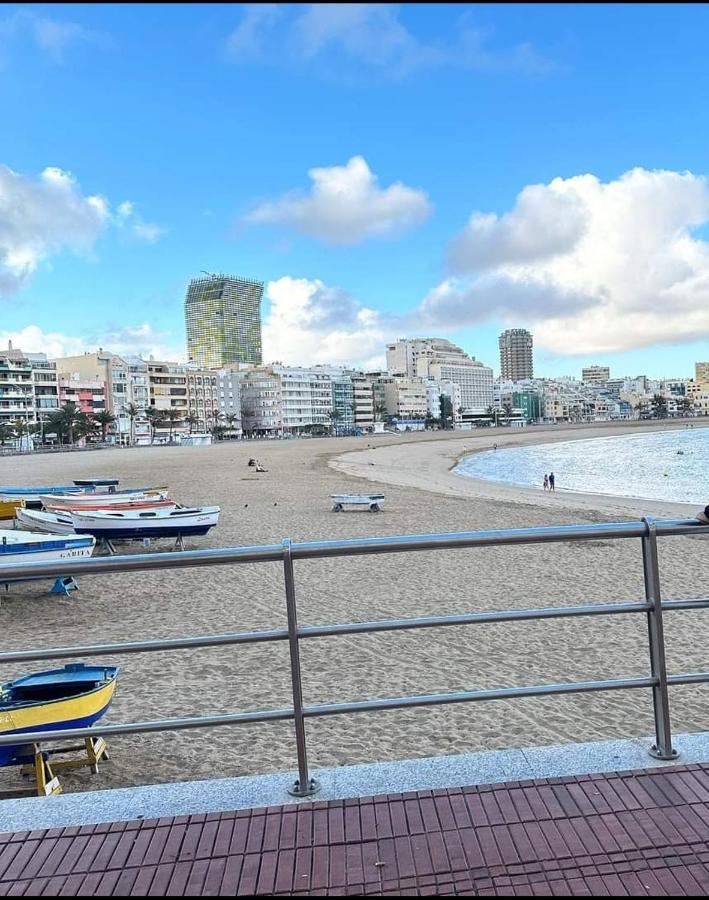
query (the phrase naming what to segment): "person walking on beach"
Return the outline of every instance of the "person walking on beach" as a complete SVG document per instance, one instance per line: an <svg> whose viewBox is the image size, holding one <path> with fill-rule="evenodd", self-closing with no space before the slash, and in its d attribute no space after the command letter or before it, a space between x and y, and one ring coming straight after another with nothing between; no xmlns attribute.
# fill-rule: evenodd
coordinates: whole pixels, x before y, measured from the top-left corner
<svg viewBox="0 0 709 900"><path fill-rule="evenodd" d="M549 479L547 474L545 472L543 482L543 488L546 492L549 488Z"/></svg>
<svg viewBox="0 0 709 900"><path fill-rule="evenodd" d="M553 492L555 492L555 477L553 472L551 472L549 476L549 490Z"/></svg>

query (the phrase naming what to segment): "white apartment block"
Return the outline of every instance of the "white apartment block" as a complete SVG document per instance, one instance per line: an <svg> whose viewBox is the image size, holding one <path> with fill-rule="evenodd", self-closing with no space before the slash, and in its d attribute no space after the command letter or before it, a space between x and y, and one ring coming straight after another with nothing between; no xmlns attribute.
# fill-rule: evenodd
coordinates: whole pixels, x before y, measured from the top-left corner
<svg viewBox="0 0 709 900"><path fill-rule="evenodd" d="M428 365L428 375L433 377L442 382L451 382L460 386L460 406L466 410L485 410L494 403L494 386L493 370L478 362L462 365L447 363L435 362Z"/></svg>
<svg viewBox="0 0 709 900"><path fill-rule="evenodd" d="M427 378L426 384L428 407L428 412L434 419L440 419L441 415L441 395L447 396L450 400L453 412L454 427L458 426L462 420L462 394L460 385L454 382L448 381L439 381L432 378Z"/></svg>
<svg viewBox="0 0 709 900"><path fill-rule="evenodd" d="M354 426L366 430L372 429L375 417L374 400L372 381L364 375L357 374L351 376L353 390L354 422Z"/></svg>
<svg viewBox="0 0 709 900"><path fill-rule="evenodd" d="M239 373L242 415L242 427L245 434L265 436L283 434L283 426L281 378L271 367L256 367Z"/></svg>
<svg viewBox="0 0 709 900"><path fill-rule="evenodd" d="M7 424L19 419L29 423L41 423L46 414L58 408L58 381L56 368L52 362L48 361L46 354L38 353L26 353L18 349L14 349L9 342L7 350L0 350L0 424Z"/></svg>
<svg viewBox="0 0 709 900"><path fill-rule="evenodd" d="M296 431L310 425L321 425L328 428L332 422L330 414L333 409L332 377L329 372L316 368L312 369L275 365L271 367L274 374L281 378L282 427L286 431Z"/></svg>
<svg viewBox="0 0 709 900"><path fill-rule="evenodd" d="M425 379L412 377L392 375L390 376L381 376L377 381L377 392L382 399L385 406L387 415L398 419L409 420L425 419L428 411L428 404L427 383Z"/></svg>
<svg viewBox="0 0 709 900"><path fill-rule="evenodd" d="M595 384L600 384L609 380L610 376L610 367L593 365L582 369L582 380L584 383Z"/></svg>
<svg viewBox="0 0 709 900"><path fill-rule="evenodd" d="M217 381L219 410L223 417L223 422L229 429L231 433L242 434L241 385L238 369L225 368L216 371ZM229 425L230 417L235 417L233 424Z"/></svg>

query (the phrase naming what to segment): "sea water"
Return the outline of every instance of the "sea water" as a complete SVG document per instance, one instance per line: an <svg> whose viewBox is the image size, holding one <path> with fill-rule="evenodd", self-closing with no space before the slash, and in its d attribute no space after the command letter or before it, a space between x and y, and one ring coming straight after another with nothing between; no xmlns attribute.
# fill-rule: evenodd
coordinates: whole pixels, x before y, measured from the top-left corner
<svg viewBox="0 0 709 900"><path fill-rule="evenodd" d="M554 471L556 490L563 490L675 502L689 502L704 506L709 504L709 427L696 426L671 431L638 433L623 436L605 437L507 448L476 453L461 460L455 471L466 476L505 483L542 488L544 474Z"/></svg>

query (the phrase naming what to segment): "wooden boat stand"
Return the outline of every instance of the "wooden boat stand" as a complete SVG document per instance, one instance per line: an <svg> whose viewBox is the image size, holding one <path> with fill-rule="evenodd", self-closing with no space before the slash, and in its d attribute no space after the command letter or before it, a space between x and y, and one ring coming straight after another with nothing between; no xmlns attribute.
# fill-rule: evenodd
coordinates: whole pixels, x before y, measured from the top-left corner
<svg viewBox="0 0 709 900"><path fill-rule="evenodd" d="M21 766L21 775L29 781L34 780L35 786L22 789L0 791L0 798L32 796L48 796L61 793L62 788L57 774L63 771L88 766L93 774L98 774L98 763L103 759L110 759L105 739L87 737L82 744L43 750L40 744L28 744L22 749L27 752L21 756L17 764ZM52 761L51 756L66 753L83 753L75 759Z"/></svg>

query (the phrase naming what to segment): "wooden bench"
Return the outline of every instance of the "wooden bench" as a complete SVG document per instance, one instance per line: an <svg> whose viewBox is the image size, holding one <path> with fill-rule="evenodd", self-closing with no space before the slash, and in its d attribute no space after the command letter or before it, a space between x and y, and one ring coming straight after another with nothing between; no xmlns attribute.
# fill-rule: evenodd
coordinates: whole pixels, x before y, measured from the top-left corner
<svg viewBox="0 0 709 900"><path fill-rule="evenodd" d="M340 513L346 505L359 506L367 506L370 512L379 512L385 497L381 494L353 495L346 495L331 495L332 511Z"/></svg>

